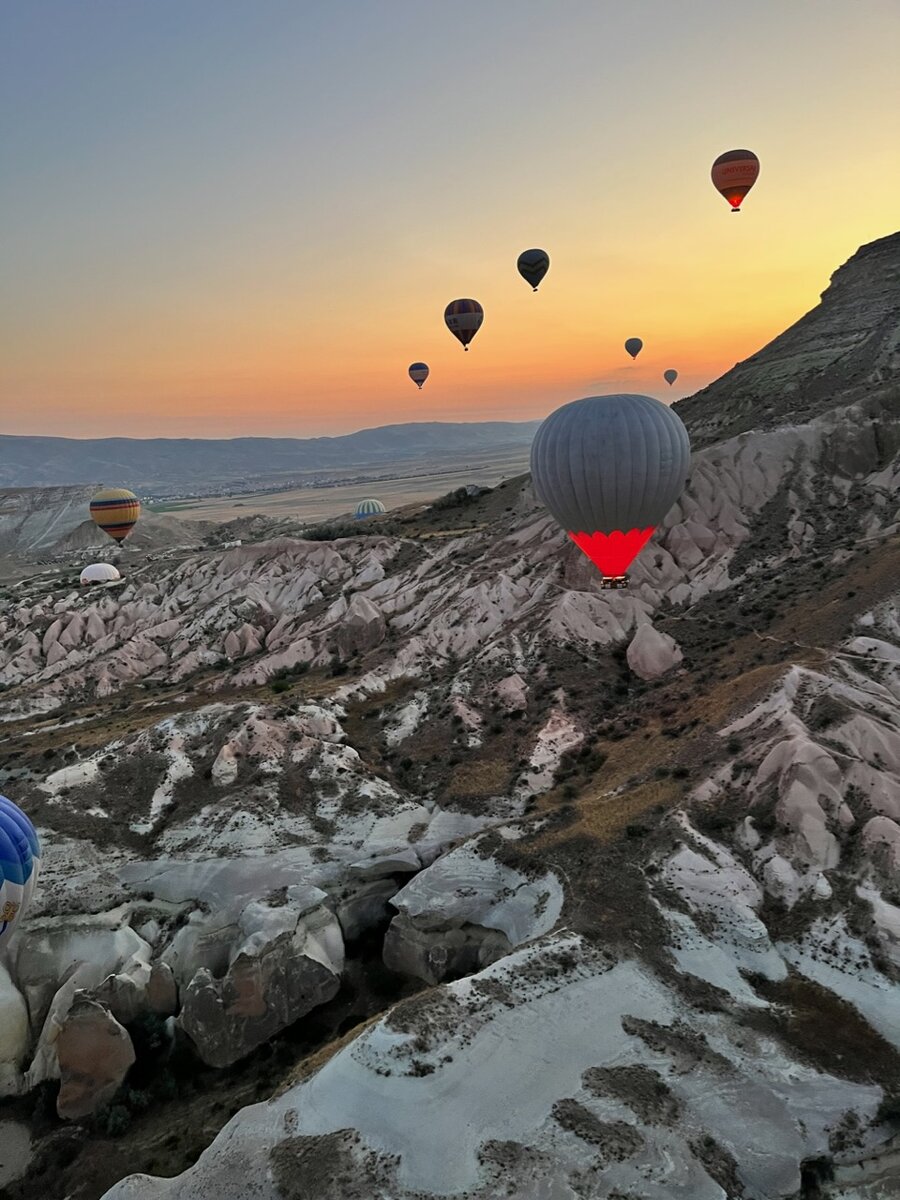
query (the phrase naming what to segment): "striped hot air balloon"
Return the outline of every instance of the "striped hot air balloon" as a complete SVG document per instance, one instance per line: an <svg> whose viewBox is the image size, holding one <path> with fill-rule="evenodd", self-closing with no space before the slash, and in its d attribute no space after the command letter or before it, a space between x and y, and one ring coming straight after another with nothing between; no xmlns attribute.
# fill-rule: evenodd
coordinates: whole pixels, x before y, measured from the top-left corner
<svg viewBox="0 0 900 1200"><path fill-rule="evenodd" d="M130 533L139 518L141 510L140 502L133 492L123 488L107 488L97 492L90 502L90 514L95 523L115 541L121 543Z"/></svg>
<svg viewBox="0 0 900 1200"><path fill-rule="evenodd" d="M730 204L733 212L739 212L741 203L756 181L760 170L760 164L756 155L749 150L739 149L726 152L718 156L711 169L711 176L713 184L720 193Z"/></svg>
<svg viewBox="0 0 900 1200"><path fill-rule="evenodd" d="M430 372L428 365L423 362L415 362L410 365L407 372L420 391Z"/></svg>
<svg viewBox="0 0 900 1200"><path fill-rule="evenodd" d="M355 519L359 520L374 516L380 515L385 513L386 509L383 503L376 499L368 498L359 502L355 511Z"/></svg>
<svg viewBox="0 0 900 1200"><path fill-rule="evenodd" d="M616 395L588 397L568 404L553 412L540 426L531 448L531 472L537 495L576 544L604 574L603 587L621 587L628 583L625 572L684 489L690 462L690 440L681 419L666 405L645 395Z"/></svg>
<svg viewBox="0 0 900 1200"><path fill-rule="evenodd" d="M449 330L462 344L465 350L481 326L484 318L483 308L478 302L472 299L456 299L446 306L444 316L445 322Z"/></svg>
<svg viewBox="0 0 900 1200"><path fill-rule="evenodd" d="M0 951L12 933L28 905L36 883L40 862L40 844L33 826L22 810L5 797L0 796Z"/></svg>

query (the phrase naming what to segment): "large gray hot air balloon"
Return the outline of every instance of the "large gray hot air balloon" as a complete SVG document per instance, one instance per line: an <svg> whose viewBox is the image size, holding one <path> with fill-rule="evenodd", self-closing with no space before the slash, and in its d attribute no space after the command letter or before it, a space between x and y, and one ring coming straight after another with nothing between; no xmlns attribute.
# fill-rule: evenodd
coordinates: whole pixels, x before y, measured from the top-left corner
<svg viewBox="0 0 900 1200"><path fill-rule="evenodd" d="M624 347L629 355L634 359L637 357L643 346L642 338L634 337L630 337L624 342Z"/></svg>
<svg viewBox="0 0 900 1200"><path fill-rule="evenodd" d="M531 448L531 471L537 495L572 539L604 574L604 587L618 587L627 584L626 570L683 491L690 463L690 442L682 421L670 408L649 396L618 394L583 398L563 406L547 417L537 432Z"/></svg>

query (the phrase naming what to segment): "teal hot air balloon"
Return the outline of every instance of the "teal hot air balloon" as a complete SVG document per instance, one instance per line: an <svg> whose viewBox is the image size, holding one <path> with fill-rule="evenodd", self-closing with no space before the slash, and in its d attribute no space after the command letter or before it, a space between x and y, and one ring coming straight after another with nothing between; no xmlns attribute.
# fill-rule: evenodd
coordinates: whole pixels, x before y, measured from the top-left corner
<svg viewBox="0 0 900 1200"><path fill-rule="evenodd" d="M689 471L690 445L686 428L671 408L657 400L643 395L618 394L583 398L559 408L543 421L531 446L531 472L537 495L572 539L604 574L604 587L619 587L627 584L627 569L682 492Z"/></svg>
<svg viewBox="0 0 900 1200"><path fill-rule="evenodd" d="M22 810L5 797L0 796L0 951L26 910L34 889L40 864L40 844L33 826Z"/></svg>
<svg viewBox="0 0 900 1200"><path fill-rule="evenodd" d="M383 514L387 511L382 502L376 499L368 498L359 502L355 511L355 519L359 520Z"/></svg>
<svg viewBox="0 0 900 1200"><path fill-rule="evenodd" d="M410 365L407 372L420 391L430 372L428 365L423 362L415 362Z"/></svg>
<svg viewBox="0 0 900 1200"><path fill-rule="evenodd" d="M624 349L634 360L640 352L643 346L642 338L634 337L629 337L624 344Z"/></svg>
<svg viewBox="0 0 900 1200"><path fill-rule="evenodd" d="M524 251L519 256L517 262L517 268L520 274L532 287L536 293L538 286L548 272L550 265L550 258L546 251L536 248Z"/></svg>
<svg viewBox="0 0 900 1200"><path fill-rule="evenodd" d="M663 376L666 381L671 387L678 378L678 371L674 369L668 369L664 371Z"/></svg>

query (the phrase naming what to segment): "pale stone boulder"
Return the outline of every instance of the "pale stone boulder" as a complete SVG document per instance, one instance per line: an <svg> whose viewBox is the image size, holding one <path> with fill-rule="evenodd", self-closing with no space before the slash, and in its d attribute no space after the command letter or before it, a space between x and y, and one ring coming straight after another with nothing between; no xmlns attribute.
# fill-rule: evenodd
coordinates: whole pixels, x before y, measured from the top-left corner
<svg viewBox="0 0 900 1200"><path fill-rule="evenodd" d="M14 983L4 966L0 963L0 1097L17 1093L20 1066L28 1048L29 1036L28 1014L25 999Z"/></svg>
<svg viewBox="0 0 900 1200"><path fill-rule="evenodd" d="M627 649L626 656L629 668L640 678L647 681L659 678L678 665L682 660L683 655L676 641L668 635L660 632L649 622L639 626Z"/></svg>

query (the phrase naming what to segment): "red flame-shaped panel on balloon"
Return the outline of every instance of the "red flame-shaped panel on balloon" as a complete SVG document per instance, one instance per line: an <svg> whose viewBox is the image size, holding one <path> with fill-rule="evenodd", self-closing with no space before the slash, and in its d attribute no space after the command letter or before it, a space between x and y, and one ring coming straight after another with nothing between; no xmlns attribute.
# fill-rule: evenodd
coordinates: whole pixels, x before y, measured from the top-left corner
<svg viewBox="0 0 900 1200"><path fill-rule="evenodd" d="M655 527L651 526L644 529L632 529L628 531L596 532L589 533L568 531L568 536L579 548L599 569L606 576L622 576L652 535Z"/></svg>

